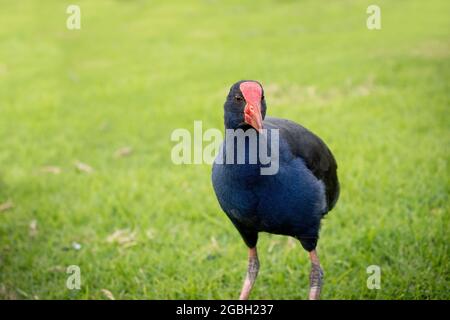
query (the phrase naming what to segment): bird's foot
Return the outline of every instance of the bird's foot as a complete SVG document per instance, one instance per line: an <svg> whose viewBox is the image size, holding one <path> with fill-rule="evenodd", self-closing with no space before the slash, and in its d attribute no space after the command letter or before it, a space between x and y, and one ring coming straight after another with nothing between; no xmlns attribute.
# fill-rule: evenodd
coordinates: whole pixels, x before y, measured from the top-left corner
<svg viewBox="0 0 450 320"><path fill-rule="evenodd" d="M311 266L310 279L310 286L309 299L312 300L319 300L320 298L320 294L323 281L323 278L324 274L322 269L318 263L313 262Z"/></svg>
<svg viewBox="0 0 450 320"><path fill-rule="evenodd" d="M239 298L241 300L247 300L250 294L252 288L256 279L259 269L259 262L256 251L256 248L249 250L248 268L245 281Z"/></svg>

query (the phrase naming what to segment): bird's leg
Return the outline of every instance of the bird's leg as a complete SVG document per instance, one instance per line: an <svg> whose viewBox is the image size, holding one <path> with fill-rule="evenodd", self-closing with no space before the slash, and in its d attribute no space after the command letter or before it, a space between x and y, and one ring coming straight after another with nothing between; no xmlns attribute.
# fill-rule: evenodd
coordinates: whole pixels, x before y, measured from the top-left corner
<svg viewBox="0 0 450 320"><path fill-rule="evenodd" d="M256 247L252 248L250 248L248 254L248 269L241 293L239 299L242 300L247 300L255 281L259 270L259 261L258 259Z"/></svg>
<svg viewBox="0 0 450 320"><path fill-rule="evenodd" d="M320 265L319 258L318 258L316 250L313 250L309 252L311 262L310 281L310 286L309 299L312 300L316 300L320 299L320 295L323 279L323 271Z"/></svg>

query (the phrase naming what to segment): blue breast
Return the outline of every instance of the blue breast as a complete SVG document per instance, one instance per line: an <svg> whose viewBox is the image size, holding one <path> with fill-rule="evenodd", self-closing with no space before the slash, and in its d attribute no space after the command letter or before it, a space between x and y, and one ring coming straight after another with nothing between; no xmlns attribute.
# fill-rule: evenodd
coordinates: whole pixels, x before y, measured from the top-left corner
<svg viewBox="0 0 450 320"><path fill-rule="evenodd" d="M261 175L261 164L221 164L226 148L226 140L222 145L222 150L213 166L212 175L212 180L215 192L221 207L231 220L250 230L302 237L316 237L318 233L322 214L326 211L325 189L323 183L314 176L301 158L295 158L292 154L286 141L280 138L279 152L279 171L274 175ZM270 128L267 135L270 136ZM249 152L247 147L245 153Z"/></svg>

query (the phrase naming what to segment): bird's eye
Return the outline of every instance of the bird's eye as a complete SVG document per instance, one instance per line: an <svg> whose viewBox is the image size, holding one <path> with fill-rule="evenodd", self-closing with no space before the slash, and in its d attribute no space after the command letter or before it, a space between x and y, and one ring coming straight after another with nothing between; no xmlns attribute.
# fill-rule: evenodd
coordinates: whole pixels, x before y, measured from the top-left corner
<svg viewBox="0 0 450 320"><path fill-rule="evenodd" d="M243 99L244 98L239 95L237 95L234 97L236 101L241 102Z"/></svg>

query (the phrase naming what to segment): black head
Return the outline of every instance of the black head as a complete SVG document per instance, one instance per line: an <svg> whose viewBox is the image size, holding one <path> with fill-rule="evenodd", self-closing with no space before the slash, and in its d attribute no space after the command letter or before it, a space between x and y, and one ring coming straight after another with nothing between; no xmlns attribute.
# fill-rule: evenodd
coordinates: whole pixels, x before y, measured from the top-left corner
<svg viewBox="0 0 450 320"><path fill-rule="evenodd" d="M259 131L263 128L263 120L266 114L266 104L264 96L264 91L261 84L259 82L251 80L242 80L232 85L224 106L224 113L225 127L228 129L235 129L240 128L244 129L252 127Z"/></svg>

